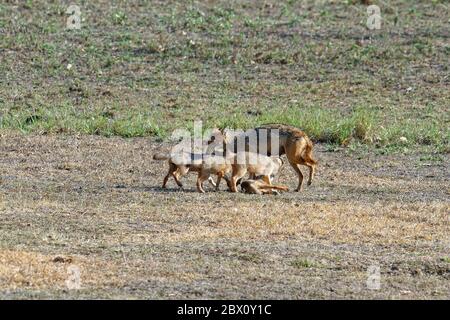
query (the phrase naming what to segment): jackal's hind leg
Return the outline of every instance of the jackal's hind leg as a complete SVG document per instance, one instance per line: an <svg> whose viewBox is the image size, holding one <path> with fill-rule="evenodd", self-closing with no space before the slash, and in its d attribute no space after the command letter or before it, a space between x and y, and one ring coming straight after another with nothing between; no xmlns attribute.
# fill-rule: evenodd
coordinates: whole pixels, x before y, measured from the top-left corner
<svg viewBox="0 0 450 320"><path fill-rule="evenodd" d="M244 176L246 172L238 174L233 174L231 178L231 192L238 192L237 187L237 181Z"/></svg>
<svg viewBox="0 0 450 320"><path fill-rule="evenodd" d="M204 172L200 171L198 175L197 181L196 186L197 184L197 191L201 193L205 193L205 190L203 188L203 182L209 178L210 177L209 173Z"/></svg>
<svg viewBox="0 0 450 320"><path fill-rule="evenodd" d="M262 175L262 180L269 185L271 185L271 179L269 175L264 175L263 177Z"/></svg>
<svg viewBox="0 0 450 320"><path fill-rule="evenodd" d="M219 172L217 175L217 180L215 184L215 190L217 191L219 190L220 182L223 176L223 173ZM211 176L210 178L212 179Z"/></svg>
<svg viewBox="0 0 450 320"><path fill-rule="evenodd" d="M308 165L309 169L309 174L308 183L307 181L308 186L311 185L315 174L315 167L317 166L313 165Z"/></svg>
<svg viewBox="0 0 450 320"><path fill-rule="evenodd" d="M303 174L300 169L298 164L291 162L290 163L291 165L297 173L298 175L299 180L297 188L298 189L294 190L298 192L302 190L303 178Z"/></svg>
<svg viewBox="0 0 450 320"><path fill-rule="evenodd" d="M180 180L181 175L180 174L178 170L177 170L173 172L172 171L172 176L173 176L178 186L181 188L183 187L183 185Z"/></svg>

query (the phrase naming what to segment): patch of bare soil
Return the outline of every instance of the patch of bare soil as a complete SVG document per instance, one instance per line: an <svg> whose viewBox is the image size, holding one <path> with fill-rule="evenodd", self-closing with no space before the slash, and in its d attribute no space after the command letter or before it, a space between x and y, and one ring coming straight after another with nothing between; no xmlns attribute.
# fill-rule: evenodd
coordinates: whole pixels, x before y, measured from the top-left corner
<svg viewBox="0 0 450 320"><path fill-rule="evenodd" d="M214 192L208 185L206 195L195 192L195 173L184 178L184 190L179 190L172 179L167 190L159 188L168 166L164 161L152 161L152 153L162 145L148 139L128 139L85 136L27 136L5 133L0 142L0 298L273 298L277 299L330 298L450 299L449 178L448 154L439 160L419 154L406 156L379 156L372 153L327 152L325 146L317 145L315 153L320 162L316 181L300 193L290 192L275 196L232 194L226 191ZM285 167L278 181L294 189L297 181L293 169ZM67 280L72 281L71 265L78 268L80 289L70 289ZM379 289L373 287L377 282L376 268L379 267Z"/></svg>

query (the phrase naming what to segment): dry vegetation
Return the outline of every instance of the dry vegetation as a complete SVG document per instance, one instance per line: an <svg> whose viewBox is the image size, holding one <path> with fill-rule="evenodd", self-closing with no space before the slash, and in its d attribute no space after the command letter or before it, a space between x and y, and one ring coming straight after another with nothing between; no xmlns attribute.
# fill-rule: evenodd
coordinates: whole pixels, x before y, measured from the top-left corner
<svg viewBox="0 0 450 320"><path fill-rule="evenodd" d="M449 152L449 18L447 1L371 1L381 6L383 22L381 31L366 30L366 6L359 1L171 1L74 1L82 7L82 30L65 30L67 1L27 1L9 0L0 2L0 298L335 298L450 299ZM164 140L174 128L192 128L192 120L202 119L207 126L250 127L260 123L279 121L301 127L317 142L316 155L320 162L316 181L302 193L289 192L278 196L259 196L218 192L196 193L193 174L185 178L185 189L160 190L166 163L151 161L153 151L170 146ZM381 266L381 290L367 289L367 270L372 264ZM67 290L68 266L77 265L81 272L81 290ZM293 170L286 166L279 180L294 189L296 180Z"/></svg>

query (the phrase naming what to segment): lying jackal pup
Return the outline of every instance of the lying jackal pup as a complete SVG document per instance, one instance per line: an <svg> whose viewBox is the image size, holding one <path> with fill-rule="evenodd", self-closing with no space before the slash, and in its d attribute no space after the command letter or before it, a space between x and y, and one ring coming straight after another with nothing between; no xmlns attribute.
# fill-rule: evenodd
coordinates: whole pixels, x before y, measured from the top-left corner
<svg viewBox="0 0 450 320"><path fill-rule="evenodd" d="M242 190L246 193L253 194L257 194L261 195L268 194L278 194L277 190L284 191L289 191L288 187L280 185L271 185L260 179L254 180L250 179L242 182L241 185Z"/></svg>

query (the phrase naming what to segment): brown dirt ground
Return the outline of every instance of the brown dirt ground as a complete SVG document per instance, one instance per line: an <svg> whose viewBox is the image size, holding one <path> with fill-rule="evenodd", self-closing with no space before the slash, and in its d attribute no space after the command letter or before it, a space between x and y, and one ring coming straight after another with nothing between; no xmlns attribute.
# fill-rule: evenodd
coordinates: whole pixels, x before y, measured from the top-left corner
<svg viewBox="0 0 450 320"><path fill-rule="evenodd" d="M221 192L195 193L195 174L184 178L185 190L179 191L171 179L168 190L159 189L167 164L151 160L152 153L162 145L150 139L105 138L94 136L46 136L3 133L0 143L0 298L200 298L258 298L290 299L331 298L450 299L449 156L444 154L442 161L425 161L420 154L380 156L373 153L358 154L343 150L328 152L326 146L316 145L316 157L321 161L317 176L312 186L299 193L290 192L277 196L263 196L227 193L224 185ZM77 265L81 271L81 290L68 290L65 284L69 265ZM370 265L381 266L380 290L368 290L366 283ZM296 181L292 168L284 168L279 181L294 189Z"/></svg>

